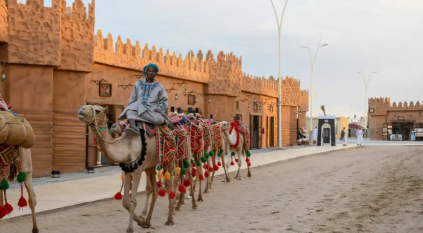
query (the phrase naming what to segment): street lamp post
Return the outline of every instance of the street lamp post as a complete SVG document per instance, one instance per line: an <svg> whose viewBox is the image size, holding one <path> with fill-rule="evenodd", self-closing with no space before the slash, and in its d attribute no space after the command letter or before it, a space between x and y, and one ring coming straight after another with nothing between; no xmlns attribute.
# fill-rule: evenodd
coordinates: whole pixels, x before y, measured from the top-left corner
<svg viewBox="0 0 423 233"><path fill-rule="evenodd" d="M277 23L278 28L278 32L279 52L279 71L278 100L278 148L282 150L282 110L281 106L282 96L282 85L281 66L281 56L282 52L281 43L281 39L282 25L285 12L287 5L289 0L286 0L282 14L281 18L278 17L276 9L274 5L273 0L271 0L271 1L274 11Z"/></svg>
<svg viewBox="0 0 423 233"><path fill-rule="evenodd" d="M363 71L359 72L358 73L362 75L364 81L365 89L365 127L367 133L367 125L368 111L367 107L368 99L367 100L368 86L369 82L372 75L377 73L372 70L372 71L369 76L367 80L366 79L364 74Z"/></svg>
<svg viewBox="0 0 423 233"><path fill-rule="evenodd" d="M308 51L311 64L312 72L311 88L310 107L310 127L309 131L310 145L313 143L311 137L313 134L313 107L314 89L314 73L315 63L318 52L320 48L328 45L327 43L322 45L321 44L321 39L320 39L313 61L312 58L309 46L300 46L302 48L306 48Z"/></svg>

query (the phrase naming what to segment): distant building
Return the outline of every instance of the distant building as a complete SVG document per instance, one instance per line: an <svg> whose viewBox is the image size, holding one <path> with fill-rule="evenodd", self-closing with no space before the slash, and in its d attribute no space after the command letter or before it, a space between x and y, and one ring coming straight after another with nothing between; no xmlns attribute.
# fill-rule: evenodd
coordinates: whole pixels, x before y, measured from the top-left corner
<svg viewBox="0 0 423 233"><path fill-rule="evenodd" d="M335 130L336 138L340 138L341 132L343 128L344 127L345 127L348 133L349 127L349 119L346 117L336 117L335 120ZM318 126L318 117L313 117L313 129ZM306 120L306 129L309 130L310 128L310 124L311 120L310 117L307 117ZM323 128L329 128L331 127L327 124L323 125Z"/></svg>
<svg viewBox="0 0 423 233"><path fill-rule="evenodd" d="M389 139L391 134L401 134L404 141L410 139L410 131L415 128L423 128L423 106L418 102L402 103L402 102L390 104L390 98L369 98L369 119L371 135L371 140L385 140Z"/></svg>

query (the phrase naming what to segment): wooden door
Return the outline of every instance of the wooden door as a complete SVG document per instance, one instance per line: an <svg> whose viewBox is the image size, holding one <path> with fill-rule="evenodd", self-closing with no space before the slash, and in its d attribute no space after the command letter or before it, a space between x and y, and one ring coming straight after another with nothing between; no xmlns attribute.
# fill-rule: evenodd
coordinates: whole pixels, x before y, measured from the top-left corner
<svg viewBox="0 0 423 233"><path fill-rule="evenodd" d="M262 121L262 116L258 116L257 119L258 117L258 133L259 137L258 138L259 142L258 143L258 147L259 149L263 148L262 143L263 139L262 141L262 130L263 128L262 123L263 119Z"/></svg>
<svg viewBox="0 0 423 233"><path fill-rule="evenodd" d="M250 119L249 123L250 135L250 149L254 148L253 147L254 141L254 116L250 114L249 121Z"/></svg>
<svg viewBox="0 0 423 233"><path fill-rule="evenodd" d="M270 140L269 127L269 118L267 115L266 120L266 147L270 147L270 142L269 138Z"/></svg>

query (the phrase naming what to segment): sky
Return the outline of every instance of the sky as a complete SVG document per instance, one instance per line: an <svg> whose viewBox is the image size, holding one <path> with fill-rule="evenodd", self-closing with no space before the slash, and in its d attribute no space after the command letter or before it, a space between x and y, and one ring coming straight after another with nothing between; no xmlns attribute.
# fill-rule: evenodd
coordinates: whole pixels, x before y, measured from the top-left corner
<svg viewBox="0 0 423 233"><path fill-rule="evenodd" d="M299 47L309 45L313 57L320 39L329 45L319 49L315 65L313 116L321 115L320 105L325 105L327 113L339 116L363 116L365 112L365 87L363 78L358 72L363 71L367 78L372 71L378 73L372 75L368 88L368 97L390 97L392 101L423 101L422 89L423 83L422 71L423 55L423 0L289 0L282 27L282 77L288 76L300 79L302 89L311 89L311 65L307 49ZM243 71L256 76L278 76L278 31L274 12L270 0L106 0L96 0L96 30L101 29L104 36L111 32L115 41L120 34L124 42L129 38L133 44L138 40L142 45L146 43L174 52L185 54L190 50L205 52L210 49L215 54L221 51L243 57ZM280 16L286 0L273 0ZM73 1L68 0L66 4L71 5ZM92 0L83 0L86 4ZM45 0L47 6L50 0Z"/></svg>

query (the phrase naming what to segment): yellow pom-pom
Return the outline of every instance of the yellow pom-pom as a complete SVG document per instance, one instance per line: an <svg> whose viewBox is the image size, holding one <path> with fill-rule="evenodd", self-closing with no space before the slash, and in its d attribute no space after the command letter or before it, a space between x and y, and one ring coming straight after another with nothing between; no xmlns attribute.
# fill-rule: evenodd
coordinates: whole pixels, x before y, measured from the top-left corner
<svg viewBox="0 0 423 233"><path fill-rule="evenodd" d="M163 173L160 171L158 174L158 180L164 179L163 178Z"/></svg>
<svg viewBox="0 0 423 233"><path fill-rule="evenodd" d="M170 174L167 170L165 173L165 180L170 180Z"/></svg>
<svg viewBox="0 0 423 233"><path fill-rule="evenodd" d="M179 175L181 171L181 168L179 167L177 167L175 171L177 175Z"/></svg>
<svg viewBox="0 0 423 233"><path fill-rule="evenodd" d="M120 177L122 182L123 182L123 176L122 173Z"/></svg>

